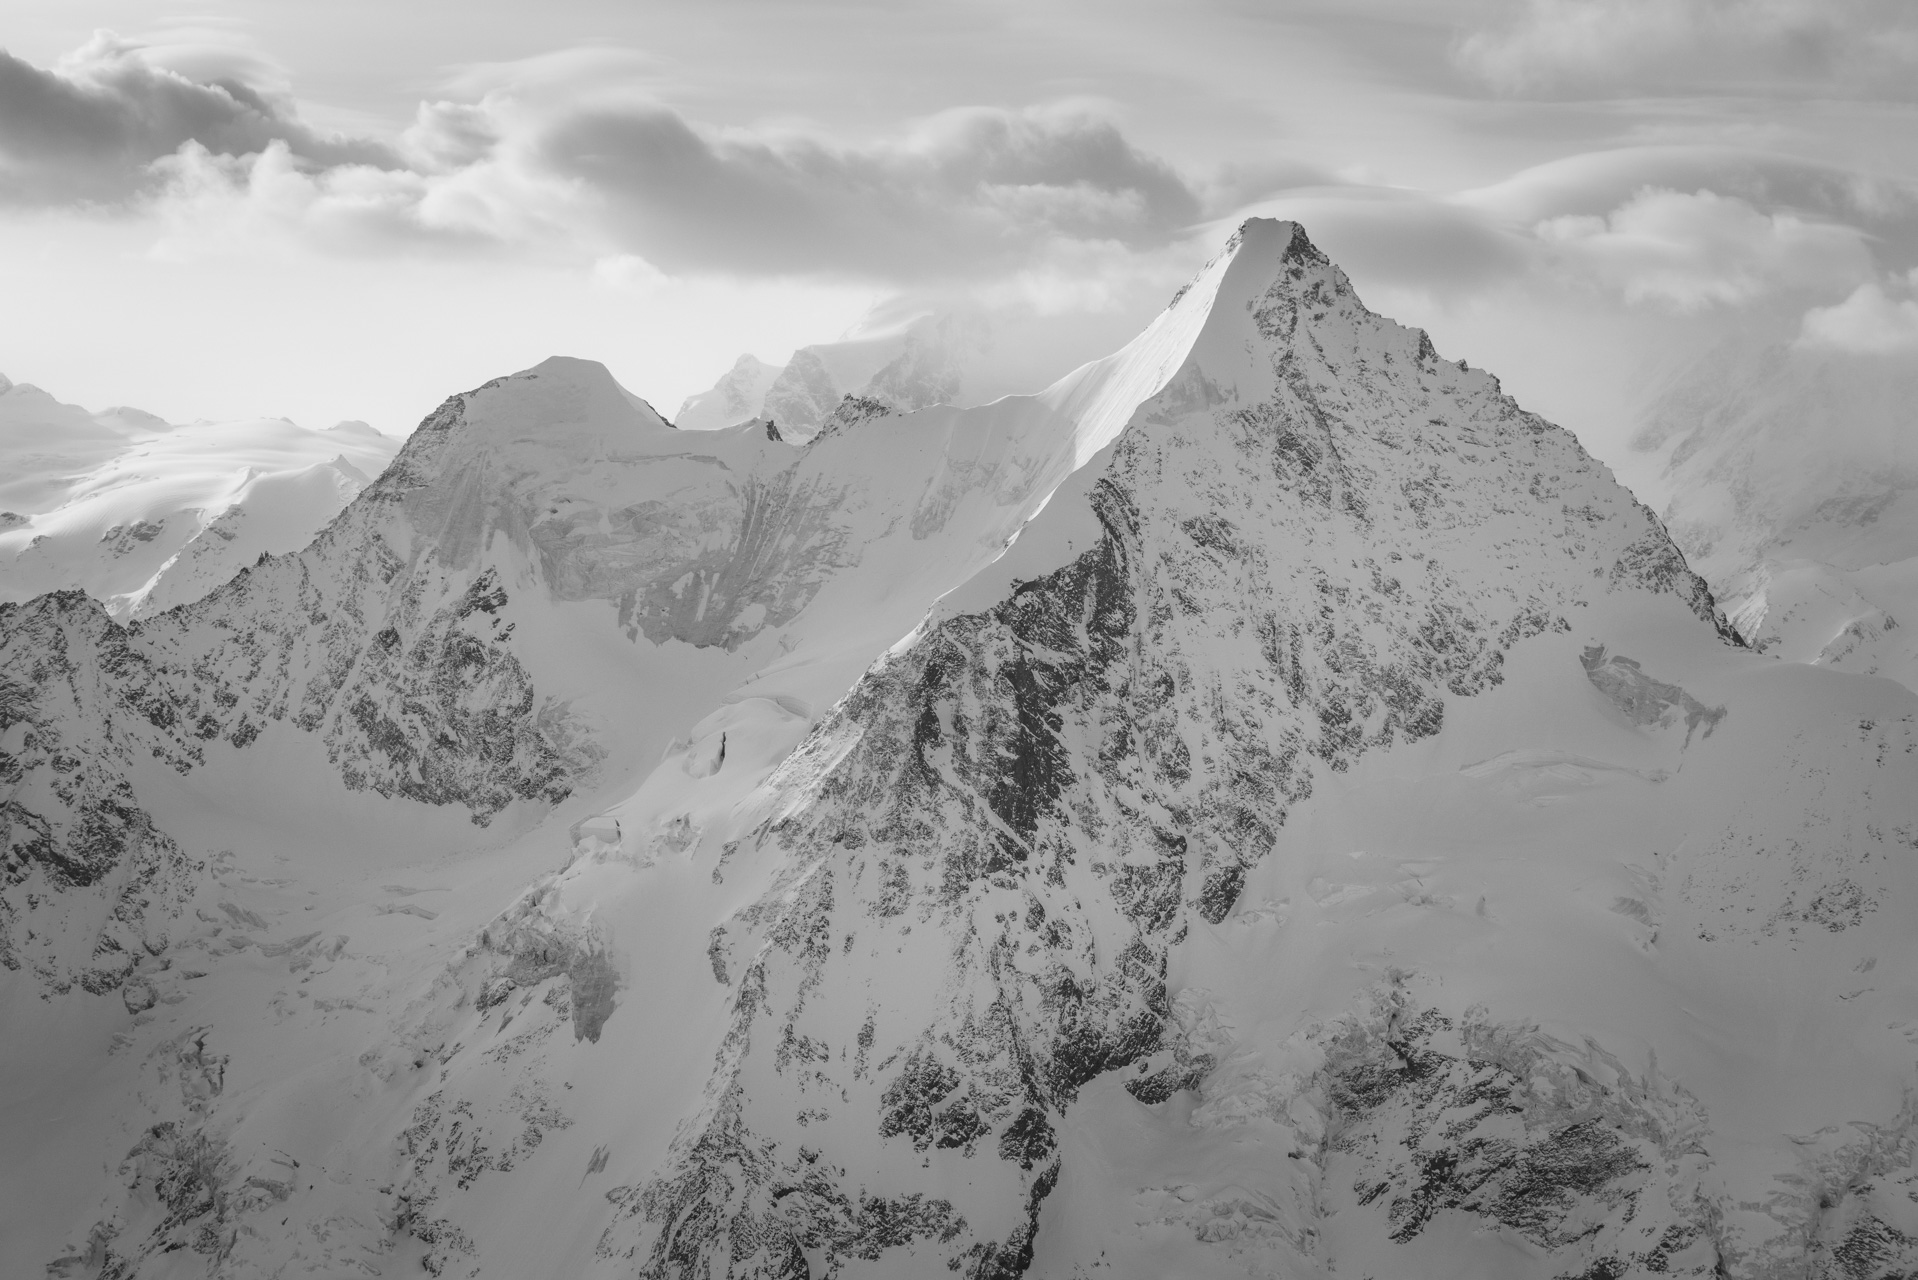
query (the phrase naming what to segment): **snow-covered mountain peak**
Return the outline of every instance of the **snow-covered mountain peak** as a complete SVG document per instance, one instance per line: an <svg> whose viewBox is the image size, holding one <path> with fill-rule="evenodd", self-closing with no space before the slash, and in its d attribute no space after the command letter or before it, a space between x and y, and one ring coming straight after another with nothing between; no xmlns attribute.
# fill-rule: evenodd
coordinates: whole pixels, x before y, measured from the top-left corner
<svg viewBox="0 0 1918 1280"><path fill-rule="evenodd" d="M1272 393L1279 375L1270 354L1298 338L1303 327L1315 352L1344 364L1439 363L1425 335L1373 314L1359 300L1344 272L1313 245L1302 226L1294 221L1256 218L1244 222L1225 247L1143 332L1119 352L1074 371L1043 393L1043 398L1079 419L1076 462L1082 464L1116 437L1142 399L1173 383L1184 383L1194 395L1261 401ZM1495 378L1450 366L1473 387L1497 389Z"/></svg>
<svg viewBox="0 0 1918 1280"><path fill-rule="evenodd" d="M30 384L12 384L0 394L0 566L0 600L21 600L58 588L80 587L123 619L198 598L267 552L281 554L303 546L390 461L400 444L360 422L314 432L279 418L174 424L143 410L121 406L95 412L59 401Z"/></svg>
<svg viewBox="0 0 1918 1280"><path fill-rule="evenodd" d="M556 355L528 369L492 381L462 397L456 432L462 444L514 445L529 444L558 451L622 451L653 433L671 429L650 405L621 386L601 362Z"/></svg>
<svg viewBox="0 0 1918 1280"><path fill-rule="evenodd" d="M338 454L326 464L348 479L363 487L371 482L371 478L343 454Z"/></svg>
<svg viewBox="0 0 1918 1280"><path fill-rule="evenodd" d="M1139 340L1041 397L1081 410L1075 444L1094 451L1025 528L1010 553L946 598L920 629L885 655L754 797L707 805L685 786L653 791L614 811L623 849L642 862L680 855L733 888L710 896L712 972L733 995L705 1097L648 1174L620 1189L600 1257L638 1260L640 1275L762 1275L834 1272L893 1247L980 1277L1070 1273L1034 1263L1041 1208L1059 1182L1069 1108L1102 1077L1150 1107L1198 1085L1217 1062L1174 1029L1172 975L1225 926L1253 885L1316 853L1289 831L1318 795L1380 755L1424 748L1473 700L1495 696L1515 655L1551 653L1563 697L1592 699L1665 735L1639 748L1668 770L1694 745L1688 730L1728 714L1641 668L1642 641L1665 629L1708 654L1723 651L1710 598L1653 518L1564 432L1516 407L1490 378L1439 359L1424 336L1371 314L1295 224L1253 222ZM604 880L583 866L556 899L618 920ZM1123 412L1115 387L1158 384Z"/></svg>
<svg viewBox="0 0 1918 1280"><path fill-rule="evenodd" d="M728 372L708 391L690 396L683 402L674 420L674 425L685 430L709 430L722 429L760 416L766 395L784 367L768 364L750 353L742 353Z"/></svg>
<svg viewBox="0 0 1918 1280"><path fill-rule="evenodd" d="M1425 334L1370 311L1358 296L1345 272L1313 244L1297 222L1257 218L1244 222L1221 256L1215 296L1207 302L1202 328L1192 342L1190 364L1221 393L1253 401L1271 395L1284 373L1272 356L1292 347L1309 347L1314 357L1371 381L1404 377L1417 367L1443 376L1464 394L1498 390L1497 379L1456 362L1441 361ZM1189 302L1189 293L1168 314ZM1406 366L1395 376L1394 362ZM1206 275L1192 289L1199 293Z"/></svg>
<svg viewBox="0 0 1918 1280"><path fill-rule="evenodd" d="M119 629L71 598L0 609L3 686L12 845L0 929L25 1011L66 982L107 994L116 1050L93 1076L61 1171L0 1205L59 1269L157 1275L200 1252L234 1274L329 1274L419 1263L438 1275L656 1278L1493 1275L1519 1278L1816 1274L1819 1257L1913 1270L1910 1074L1914 803L1917 702L1885 683L1775 665L1723 642L1710 598L1656 520L1571 438L1364 304L1293 223L1252 222L1140 338L1039 395L849 420L796 449L759 421L701 434L653 427L592 367L540 367L445 402L394 466L305 552L268 560L198 605ZM290 807L308 793L350 840L236 796L235 776ZM52 1164L24 1105L0 1139Z"/></svg>

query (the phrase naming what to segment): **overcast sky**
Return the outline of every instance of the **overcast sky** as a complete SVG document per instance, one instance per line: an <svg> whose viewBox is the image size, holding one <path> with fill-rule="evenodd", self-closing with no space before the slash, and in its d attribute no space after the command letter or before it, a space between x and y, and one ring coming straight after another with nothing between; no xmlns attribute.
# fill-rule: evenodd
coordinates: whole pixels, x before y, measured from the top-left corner
<svg viewBox="0 0 1918 1280"><path fill-rule="evenodd" d="M1527 401L1596 441L1617 424L1647 358L1733 335L1918 360L1918 5L1909 0L1145 0L883 3L878 0L330 0L200 0L188 9L128 0L9 0L0 62L0 371L89 406L131 402L174 419L284 414L313 427L352 417L402 435L443 396L559 352L598 359L668 413L748 351L781 362L794 347L953 302L1057 317L1059 372L1138 329L1248 211L1300 217L1375 308L1430 328L1442 351L1489 366Z"/></svg>

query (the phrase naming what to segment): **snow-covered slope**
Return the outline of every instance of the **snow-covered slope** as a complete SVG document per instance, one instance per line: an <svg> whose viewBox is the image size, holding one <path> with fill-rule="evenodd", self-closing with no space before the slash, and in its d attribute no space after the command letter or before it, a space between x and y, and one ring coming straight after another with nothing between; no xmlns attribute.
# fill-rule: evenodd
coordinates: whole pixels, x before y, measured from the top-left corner
<svg viewBox="0 0 1918 1280"><path fill-rule="evenodd" d="M1772 662L1736 646L1661 525L1565 435L1364 306L1295 225L1258 221L1134 344L1033 399L896 416L842 413L802 452L763 430L673 434L594 367L556 361L450 402L308 552L269 562L197 606L122 630L70 596L0 613L7 673L66 654L6 731L10 792L61 813L59 790L122 780L175 844L186 913L147 911L111 997L40 996L46 976L6 974L4 1261L70 1275L843 1276L1888 1276L1912 1269L1912 1057L1918 699L1891 682ZM37 936L56 901L97 900L44 878L6 891ZM288 708L235 753L236 715ZM300 812L288 768L305 768L316 798Z"/></svg>
<svg viewBox="0 0 1918 1280"><path fill-rule="evenodd" d="M1849 354L1784 345L1721 349L1682 370L1651 399L1636 447L1662 455L1671 499L1665 515L1675 538L1710 580L1739 630L1756 648L1779 658L1888 677L1918 688L1918 407L1918 366L1894 357Z"/></svg>
<svg viewBox="0 0 1918 1280"><path fill-rule="evenodd" d="M399 444L358 422L315 432L278 419L175 426L136 409L110 409L97 414L59 402L36 387L0 379L0 600L23 600L49 591L75 587L97 598L117 617L138 617L199 598L265 553L281 554L301 548L388 463Z"/></svg>

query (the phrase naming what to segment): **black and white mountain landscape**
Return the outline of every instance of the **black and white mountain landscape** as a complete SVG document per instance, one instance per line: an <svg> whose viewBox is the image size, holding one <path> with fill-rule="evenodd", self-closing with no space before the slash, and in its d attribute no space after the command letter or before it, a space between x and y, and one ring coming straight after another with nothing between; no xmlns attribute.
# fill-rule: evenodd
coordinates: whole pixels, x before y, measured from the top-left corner
<svg viewBox="0 0 1918 1280"><path fill-rule="evenodd" d="M556 358L449 399L306 549L260 560L198 602L125 624L77 590L3 607L10 1075L73 1108L57 1127L17 1113L5 1147L35 1171L35 1216L62 1228L50 1275L383 1273L404 1257L437 1274L697 1276L1415 1274L1789 1274L1865 1256L1912 1266L1912 1038L1910 913L1918 907L1918 697L1886 681L1774 661L1745 644L1660 522L1569 436L1365 304L1297 223L1252 220L1134 343L1036 396L894 414L852 398L802 447L763 425L682 433L592 362Z"/></svg>
<svg viewBox="0 0 1918 1280"><path fill-rule="evenodd" d="M68 380L0 385L0 1276L125 1280L434 1276L500 1280L1347 1280L1899 1280L1918 1271L1918 256L1918 177L1860 122L1907 119L1918 28L1888 7L1543 0L1445 15L1212 12L1179 33L1130 13L1002 19L915 10L857 84L841 47L782 9L713 55L713 18L659 6L656 55L601 37L532 58L527 16L481 5L444 93L392 136L291 95L286 68L234 41L242 8L135 41L102 32L58 61L0 52L0 261L89 262L106 238L144 228L113 295L137 313L147 271L187 271L209 297L126 345L100 309L97 376L0 325L0 339ZM1126 133L1198 141L1223 77L1276 40L1265 21L1477 121L1470 175L1513 137L1552 142L1511 177L1414 184L1251 149L1239 122L1216 145L1250 160L1162 160ZM1006 59L1055 58L1095 28L1145 61L1084 49L1049 106L951 109L888 141L844 142L843 104L950 102L920 42L937 38L986 94ZM243 390L272 372L307 422L363 397L379 411L321 431L249 410L193 421L179 389L225 365ZM1443 132L1355 69L1286 62L1355 123ZM699 82L763 113L696 126L654 98ZM405 433L384 406L443 371L456 391ZM593 336L646 324L645 386ZM535 333L580 352L462 371ZM351 342L392 347L378 376L318 362ZM1413 172L1426 142L1337 141ZM167 416L109 404L123 382L147 376ZM1598 106L1639 122L1573 153ZM398 55L355 38L369 84ZM581 253L578 293L540 278ZM1164 113L1155 136L1120 107L1151 101Z"/></svg>

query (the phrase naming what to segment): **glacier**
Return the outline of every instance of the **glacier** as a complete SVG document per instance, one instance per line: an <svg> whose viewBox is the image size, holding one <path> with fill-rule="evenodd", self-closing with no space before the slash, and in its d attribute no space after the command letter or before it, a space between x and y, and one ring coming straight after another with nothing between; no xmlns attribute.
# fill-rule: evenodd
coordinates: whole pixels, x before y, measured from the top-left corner
<svg viewBox="0 0 1918 1280"><path fill-rule="evenodd" d="M349 503L392 458L400 444L363 423L347 422L316 432L281 419L173 424L136 408L116 407L96 413L60 402L38 387L0 377L0 575L0 599L21 601L61 588L87 590L117 618L138 618L199 599L263 554L297 551Z"/></svg>

